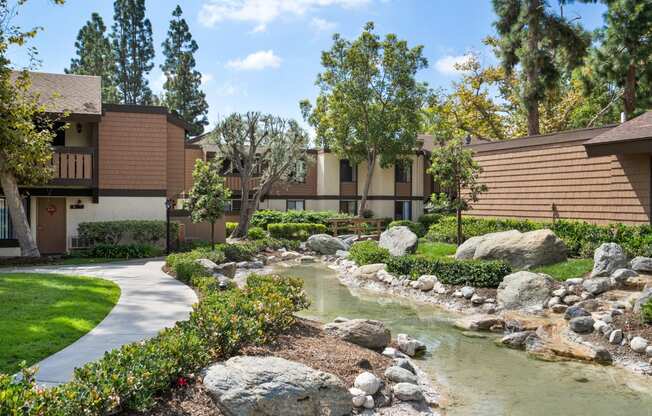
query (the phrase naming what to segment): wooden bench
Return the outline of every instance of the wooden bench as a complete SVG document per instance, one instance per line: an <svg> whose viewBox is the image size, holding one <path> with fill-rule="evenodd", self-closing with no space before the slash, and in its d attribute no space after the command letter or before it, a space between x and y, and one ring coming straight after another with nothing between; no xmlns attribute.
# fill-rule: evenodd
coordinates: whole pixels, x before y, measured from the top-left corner
<svg viewBox="0 0 652 416"><path fill-rule="evenodd" d="M371 235L378 239L382 231L385 220L384 219L364 218L349 218L347 219L330 219L326 221L330 224L330 227L334 237L342 234L356 234L359 238L363 235Z"/></svg>

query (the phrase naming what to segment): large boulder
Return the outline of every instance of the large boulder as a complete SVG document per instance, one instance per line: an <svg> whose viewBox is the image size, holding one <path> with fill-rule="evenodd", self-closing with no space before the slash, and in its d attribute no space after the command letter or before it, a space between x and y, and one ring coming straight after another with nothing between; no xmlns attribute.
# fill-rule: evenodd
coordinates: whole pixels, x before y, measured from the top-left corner
<svg viewBox="0 0 652 416"><path fill-rule="evenodd" d="M275 357L234 357L223 363L214 364L206 369L203 384L219 409L227 416L247 416L276 415L299 416L307 415L322 416L337 416L350 414L352 408L351 395L342 381L334 375L315 370L302 364Z"/></svg>
<svg viewBox="0 0 652 416"><path fill-rule="evenodd" d="M563 241L556 236L551 230L543 229L522 233L516 230L488 234L470 239L461 245L456 252L456 259L463 259L504 260L516 268L527 268L560 262L566 260L567 249Z"/></svg>
<svg viewBox="0 0 652 416"><path fill-rule="evenodd" d="M616 270L618 269L627 267L627 258L622 247L615 243L603 243L594 251L594 266L590 276L592 277L609 276Z"/></svg>
<svg viewBox="0 0 652 416"><path fill-rule="evenodd" d="M401 256L415 251L418 243L418 238L416 234L411 231L407 226L397 226L384 231L381 235L379 241L379 246L388 250L392 256Z"/></svg>
<svg viewBox="0 0 652 416"><path fill-rule="evenodd" d="M549 276L526 271L520 271L504 277L497 290L497 302L499 307L506 309L541 310L551 296L551 292L553 287L553 280Z"/></svg>
<svg viewBox="0 0 652 416"><path fill-rule="evenodd" d="M325 255L333 255L339 250L347 251L349 247L341 240L335 237L331 236L327 234L317 234L309 237L306 243L307 247L311 250L319 253Z"/></svg>
<svg viewBox="0 0 652 416"><path fill-rule="evenodd" d="M596 296L609 290L612 288L612 283L611 278L607 277L595 277L588 279L584 280L582 285L585 290L595 296Z"/></svg>
<svg viewBox="0 0 652 416"><path fill-rule="evenodd" d="M326 333L337 337L341 339L366 348L378 350L386 347L391 342L391 334L389 329L385 327L384 323L376 320L358 319L352 319L339 322L333 322L325 325L324 330Z"/></svg>
<svg viewBox="0 0 652 416"><path fill-rule="evenodd" d="M652 258L639 256L631 260L630 265L633 270L640 273L648 274L652 273Z"/></svg>

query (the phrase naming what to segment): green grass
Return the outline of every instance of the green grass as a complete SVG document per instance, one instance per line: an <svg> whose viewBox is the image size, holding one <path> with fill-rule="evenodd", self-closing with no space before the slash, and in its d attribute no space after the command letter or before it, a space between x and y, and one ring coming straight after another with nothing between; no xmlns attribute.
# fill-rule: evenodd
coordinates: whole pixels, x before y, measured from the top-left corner
<svg viewBox="0 0 652 416"><path fill-rule="evenodd" d="M120 288L112 282L102 279L78 276L24 273L0 274L0 351L0 372L12 374L18 370L22 360L28 365L32 365L72 343L97 325L110 311L117 302L120 295Z"/></svg>
<svg viewBox="0 0 652 416"><path fill-rule="evenodd" d="M535 268L531 271L547 274L557 280L562 281L573 278L583 277L591 271L593 267L593 259L568 259L567 261L550 265Z"/></svg>
<svg viewBox="0 0 652 416"><path fill-rule="evenodd" d="M417 254L419 254L431 258L439 258L454 255L456 251L457 246L453 244L437 242L420 242L417 248Z"/></svg>

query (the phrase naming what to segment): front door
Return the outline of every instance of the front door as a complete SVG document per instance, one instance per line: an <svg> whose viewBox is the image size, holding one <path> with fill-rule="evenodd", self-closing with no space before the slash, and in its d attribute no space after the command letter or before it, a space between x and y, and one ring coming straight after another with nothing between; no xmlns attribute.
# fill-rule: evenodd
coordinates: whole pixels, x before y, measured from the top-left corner
<svg viewBox="0 0 652 416"><path fill-rule="evenodd" d="M65 198L38 198L37 211L37 244L39 249L42 254L56 254L66 252L66 209Z"/></svg>

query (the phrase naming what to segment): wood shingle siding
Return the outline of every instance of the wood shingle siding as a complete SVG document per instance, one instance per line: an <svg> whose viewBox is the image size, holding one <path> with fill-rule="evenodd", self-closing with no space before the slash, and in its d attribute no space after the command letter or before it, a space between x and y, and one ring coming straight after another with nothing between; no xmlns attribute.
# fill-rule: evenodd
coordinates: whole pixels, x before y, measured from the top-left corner
<svg viewBox="0 0 652 416"><path fill-rule="evenodd" d="M596 223L618 222L631 223L650 223L650 182L651 176L650 155L635 155L605 156L589 158L583 145L584 139L573 142L557 143L483 152L477 148L475 158L483 169L481 180L489 189L472 208L468 213L475 216L528 218L548 221L554 218L584 220ZM556 209L553 214L553 203Z"/></svg>
<svg viewBox="0 0 652 416"><path fill-rule="evenodd" d="M185 131L181 128L168 122L167 127L167 196L173 198L177 196L184 190L185 180L185 173L184 169L185 163L184 143L185 139Z"/></svg>

